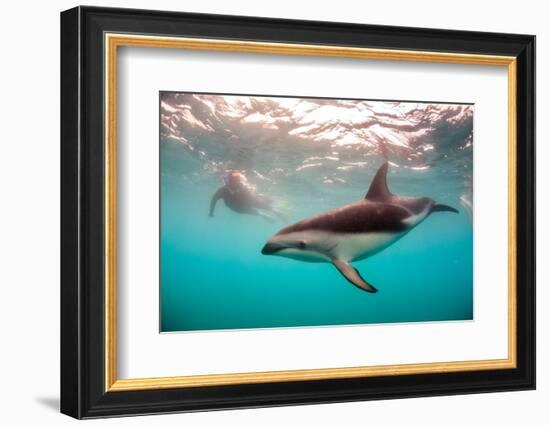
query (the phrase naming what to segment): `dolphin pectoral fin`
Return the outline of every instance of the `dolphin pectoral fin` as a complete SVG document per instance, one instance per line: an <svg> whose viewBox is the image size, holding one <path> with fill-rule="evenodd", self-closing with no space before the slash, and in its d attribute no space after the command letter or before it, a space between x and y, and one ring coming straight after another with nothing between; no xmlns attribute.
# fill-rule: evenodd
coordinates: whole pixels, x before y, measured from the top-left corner
<svg viewBox="0 0 550 425"><path fill-rule="evenodd" d="M339 260L333 260L332 262L338 270L349 282L353 284L357 287L365 291L372 293L378 292L378 290L374 287L368 283L362 278L357 269L356 269L347 262Z"/></svg>

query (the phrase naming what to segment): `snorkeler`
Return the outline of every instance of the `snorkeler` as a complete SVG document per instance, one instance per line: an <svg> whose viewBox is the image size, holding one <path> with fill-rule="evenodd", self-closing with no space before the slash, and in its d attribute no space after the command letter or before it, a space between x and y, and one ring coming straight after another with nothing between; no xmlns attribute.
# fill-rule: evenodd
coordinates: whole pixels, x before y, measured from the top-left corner
<svg viewBox="0 0 550 425"><path fill-rule="evenodd" d="M223 199L226 206L237 213L245 214L258 215L272 222L275 216L285 223L287 221L286 217L281 213L273 209L271 200L265 196L256 192L255 188L248 183L245 176L238 171L230 170L223 175L224 185L217 190L211 200L209 216L213 218L216 204L219 199Z"/></svg>

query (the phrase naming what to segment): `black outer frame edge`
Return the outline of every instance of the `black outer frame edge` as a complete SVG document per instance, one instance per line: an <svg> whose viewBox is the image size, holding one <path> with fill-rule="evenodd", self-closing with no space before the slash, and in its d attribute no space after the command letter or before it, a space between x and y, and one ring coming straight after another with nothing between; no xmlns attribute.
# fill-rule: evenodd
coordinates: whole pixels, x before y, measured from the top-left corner
<svg viewBox="0 0 550 425"><path fill-rule="evenodd" d="M62 13L62 311L61 322L62 338L61 411L71 416L81 418L306 404L533 389L535 382L535 314L534 165L534 57L535 37L526 35L486 33L293 20L87 7L79 7ZM240 385L219 387L117 392L104 392L103 369L103 234L96 229L103 229L103 73L103 33L107 30L114 32L142 33L321 44L513 55L518 59L518 245L526 248L518 251L518 368L510 370L412 375L408 376ZM74 239L79 229L81 239ZM78 265L81 258L80 276ZM81 125L76 119L82 117Z"/></svg>
<svg viewBox="0 0 550 425"><path fill-rule="evenodd" d="M517 275L518 333L517 350L524 357L526 372L530 378L532 390L536 388L536 154L536 38L532 35L517 58L517 169Z"/></svg>
<svg viewBox="0 0 550 425"><path fill-rule="evenodd" d="M79 256L81 252L79 245L79 210L80 206L79 195L79 155L80 133L79 123L80 101L80 44L79 9L72 9L61 13L61 35L60 39L61 53L60 61L61 77L60 87L61 91L60 124L61 146L60 152L61 160L60 180L61 202L60 208L61 214L61 246L60 258L61 262L60 313L60 363L60 412L75 417L82 417L81 404L82 399L80 374L81 364L81 346L78 339L81 334L80 324L79 269Z"/></svg>
<svg viewBox="0 0 550 425"><path fill-rule="evenodd" d="M149 9L116 8L89 6L78 6L87 13L105 13L133 18L147 19L152 17L169 20L185 18L189 21L201 21L231 26L246 25L253 26L282 28L296 30L300 26L309 30L325 31L334 35L341 31L349 31L357 33L371 32L401 32L403 39L413 35L417 37L435 38L444 37L446 42L449 38L461 39L466 35L470 40L483 41L490 39L505 40L509 43L514 41L521 42L535 37L534 35L511 33L505 33L426 28L422 27L393 26L332 21L304 20L237 15L229 15L170 11ZM457 52L455 48L450 49L438 49L437 51ZM250 40L262 40L261 35ZM405 50L419 50L415 48L405 48ZM379 47L390 48L385 45ZM138 33L144 33L141 29ZM156 31L155 35L160 34Z"/></svg>

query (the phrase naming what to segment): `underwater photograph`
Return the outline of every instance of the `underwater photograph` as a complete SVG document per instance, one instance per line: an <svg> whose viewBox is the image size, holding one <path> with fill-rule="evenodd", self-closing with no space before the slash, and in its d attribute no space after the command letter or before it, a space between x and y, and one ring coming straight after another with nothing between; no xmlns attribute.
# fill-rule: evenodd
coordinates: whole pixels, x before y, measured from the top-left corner
<svg viewBox="0 0 550 425"><path fill-rule="evenodd" d="M160 205L160 332L229 330L473 320L473 104L230 94L213 94L163 91L159 93Z"/></svg>

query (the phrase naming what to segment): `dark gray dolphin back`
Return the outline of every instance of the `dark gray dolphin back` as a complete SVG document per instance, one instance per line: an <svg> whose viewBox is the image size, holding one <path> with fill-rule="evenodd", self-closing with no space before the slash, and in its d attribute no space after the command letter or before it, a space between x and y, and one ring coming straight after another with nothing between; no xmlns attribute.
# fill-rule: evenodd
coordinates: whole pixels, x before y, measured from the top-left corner
<svg viewBox="0 0 550 425"><path fill-rule="evenodd" d="M397 233L409 230L414 223L405 221L411 216L426 211L431 212L435 204L433 200L427 197L405 197L393 194L388 190L387 181L388 162L384 162L376 173L370 186L365 199L303 220L282 229L277 233L278 235L309 230L317 230L335 233L344 233L348 234L374 232L382 232ZM438 205L432 211L457 211L450 207Z"/></svg>
<svg viewBox="0 0 550 425"><path fill-rule="evenodd" d="M310 218L298 222L279 231L278 234L286 234L294 232L316 230L337 233L353 234L357 233L380 232L401 232L406 230L411 226L405 221L411 214L409 209L389 203L376 202L366 202L362 200L346 206L326 212Z"/></svg>
<svg viewBox="0 0 550 425"><path fill-rule="evenodd" d="M377 171L372 181L368 191L365 197L366 201L389 204L403 208L412 214L417 214L429 207L433 202L430 198L424 197L405 197L392 194L389 190L387 182L388 162L385 162Z"/></svg>
<svg viewBox="0 0 550 425"><path fill-rule="evenodd" d="M388 162L385 162L378 170L364 199L375 202L391 203L405 208L415 214L417 214L429 207L429 213L436 212L450 212L459 213L455 208L441 204L437 204L431 199L427 197L407 197L395 195L390 192L387 183Z"/></svg>

